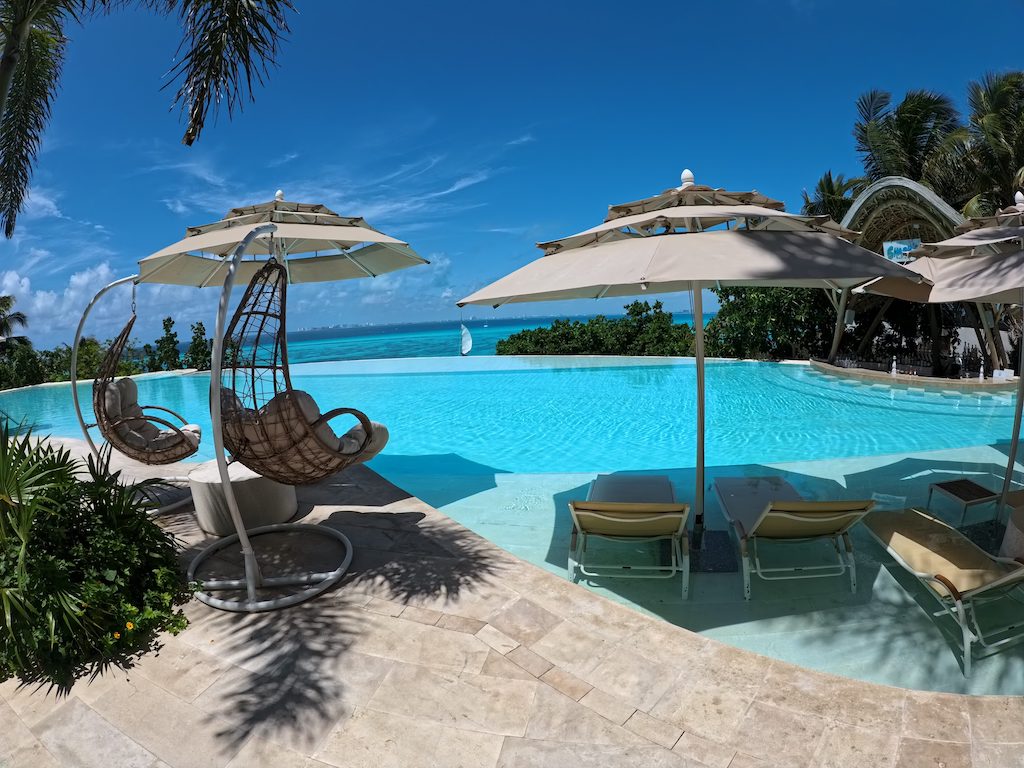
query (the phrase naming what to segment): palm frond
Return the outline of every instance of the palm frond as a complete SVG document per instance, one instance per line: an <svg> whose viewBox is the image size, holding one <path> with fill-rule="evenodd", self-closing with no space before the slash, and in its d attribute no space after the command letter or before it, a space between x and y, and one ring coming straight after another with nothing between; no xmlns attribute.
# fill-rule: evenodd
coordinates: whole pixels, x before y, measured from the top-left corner
<svg viewBox="0 0 1024 768"><path fill-rule="evenodd" d="M58 25L52 28L34 28L30 30L16 67L3 115L0 119L0 218L6 237L12 237L18 215L22 209L27 196L33 168L45 128L50 118L52 101L56 94L64 56L65 40Z"/></svg>
<svg viewBox="0 0 1024 768"><path fill-rule="evenodd" d="M287 13L293 10L292 0L183 0L180 5L183 38L178 50L180 58L170 71L171 82L181 81L174 102L186 116L186 129L182 142L189 146L199 137L211 108L216 112L223 104L230 115L242 106L246 98L253 99L254 86L261 85L269 69L275 62L280 40L288 33Z"/></svg>

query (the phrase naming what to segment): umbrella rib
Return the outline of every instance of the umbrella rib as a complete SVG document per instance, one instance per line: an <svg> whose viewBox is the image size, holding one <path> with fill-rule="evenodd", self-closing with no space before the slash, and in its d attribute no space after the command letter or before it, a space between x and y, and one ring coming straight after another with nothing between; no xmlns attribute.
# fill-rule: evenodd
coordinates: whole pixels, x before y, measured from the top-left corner
<svg viewBox="0 0 1024 768"><path fill-rule="evenodd" d="M337 242L331 241L331 244L335 247L350 261L354 264L369 277L374 278L377 276Z"/></svg>

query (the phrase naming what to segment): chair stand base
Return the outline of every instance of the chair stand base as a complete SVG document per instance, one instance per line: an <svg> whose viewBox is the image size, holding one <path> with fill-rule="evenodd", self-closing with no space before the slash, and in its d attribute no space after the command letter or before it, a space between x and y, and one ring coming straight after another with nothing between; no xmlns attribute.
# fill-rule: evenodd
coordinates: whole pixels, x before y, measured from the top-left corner
<svg viewBox="0 0 1024 768"><path fill-rule="evenodd" d="M225 599L214 596L213 592L226 590L246 591L249 585L246 579L216 580L201 582L201 589L195 593L195 597L206 605L226 611L251 613L274 610L299 604L317 596L341 580L351 563L354 550L349 539L341 532L324 526L292 523L258 527L247 531L250 538L266 534L286 532L315 533L336 540L344 546L345 554L340 565L332 571L307 573L299 573L263 578L248 574L246 578L258 578L255 590L308 585L306 589L296 593L267 599ZM239 542L239 535L233 534L215 542L199 553L190 563L187 573L188 582L196 582L196 573L201 563L218 552Z"/></svg>

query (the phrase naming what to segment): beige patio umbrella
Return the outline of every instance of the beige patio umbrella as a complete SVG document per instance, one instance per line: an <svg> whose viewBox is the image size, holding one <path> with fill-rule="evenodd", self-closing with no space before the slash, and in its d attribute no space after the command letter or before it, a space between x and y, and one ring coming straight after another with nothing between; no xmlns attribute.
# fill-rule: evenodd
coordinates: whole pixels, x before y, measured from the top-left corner
<svg viewBox="0 0 1024 768"><path fill-rule="evenodd" d="M258 611L284 607L315 596L342 577L352 558L351 542L339 531L326 527L294 523L264 526L247 533L230 480L224 446L221 417L221 377L226 319L233 285L240 277L248 282L270 257L285 265L289 284L371 277L429 262L417 255L405 242L378 231L361 218L340 216L321 205L285 201L279 190L272 202L232 209L222 220L188 229L183 239L139 261L139 273L114 282L100 290L87 307L79 325L72 354L72 377L85 319L99 298L116 285L147 283L221 288L212 355L210 401L215 455L224 494L244 560L244 580L206 580L196 597L209 605L230 610ZM340 567L331 572L295 574L264 579L260 572L249 536L285 530L293 532L312 532L334 538L346 547L347 554ZM298 587L302 592L260 601L256 590L265 587ZM221 600L209 593L216 589L246 591L246 600ZM219 541L200 552L190 564L190 578L199 562L223 546ZM78 401L74 378L72 392L79 421L87 440L92 444Z"/></svg>
<svg viewBox="0 0 1024 768"><path fill-rule="evenodd" d="M704 337L701 289L718 286L760 286L847 289L877 276L908 276L913 281L921 278L898 265L829 232L839 227L830 221L784 213L781 203L754 192L731 192L694 185L691 173L684 171L682 187L643 200L611 207L605 223L579 234L540 244L545 255L457 302L459 306L470 304L500 306L507 303L629 296L685 291L692 291L697 378L697 425L695 511L697 531L703 524L704 470Z"/></svg>
<svg viewBox="0 0 1024 768"><path fill-rule="evenodd" d="M230 262L228 258L246 235L269 223L276 224L273 234L255 238L248 247L246 254L254 258L239 263L237 277L249 280L263 264L255 257L273 254L288 267L289 281L294 284L372 277L427 262L402 241L376 230L360 217L339 216L322 205L284 201L280 191L277 199L268 203L232 209L223 219L206 225L188 228L184 238L139 261L139 282L205 287L222 285Z"/></svg>
<svg viewBox="0 0 1024 768"><path fill-rule="evenodd" d="M1017 192L1013 206L1001 210L992 216L972 218L959 227L960 233L946 240L923 245L909 253L916 259L904 266L927 279L930 284L914 284L902 278L887 277L872 281L857 289L861 292L888 296L920 303L976 302L1024 305L1024 194ZM1012 440L998 506L999 514L1004 509L1011 482L1019 442L1024 401L1024 375L1018 377ZM1020 344L1019 370L1024 373L1024 344Z"/></svg>

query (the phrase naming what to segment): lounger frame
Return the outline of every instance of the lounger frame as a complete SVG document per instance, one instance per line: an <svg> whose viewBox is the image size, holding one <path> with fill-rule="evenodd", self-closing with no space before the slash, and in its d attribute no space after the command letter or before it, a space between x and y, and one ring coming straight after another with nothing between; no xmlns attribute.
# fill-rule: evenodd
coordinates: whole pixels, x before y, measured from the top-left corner
<svg viewBox="0 0 1024 768"><path fill-rule="evenodd" d="M576 582L583 576L595 577L610 576L618 578L672 578L678 573L682 574L681 597L687 600L689 593L690 562L688 538L686 526L690 509L678 512L659 512L644 516L636 515L629 518L630 523L662 522L674 518L678 520L678 527L671 533L652 536L615 536L587 532L580 520L574 502L569 504L575 528L575 543L570 549L568 568L570 579ZM594 566L586 564L587 544L589 538L597 538L622 543L651 543L664 540L671 541L671 559L669 565L635 565L627 563ZM588 517L622 524L622 515L610 515L590 510L580 510Z"/></svg>
<svg viewBox="0 0 1024 768"><path fill-rule="evenodd" d="M824 565L797 565L785 567L764 567L761 563L758 550L759 537L755 534L747 536L738 522L732 523L739 543L743 579L744 599L751 600L751 571L764 580L782 580L833 577L849 573L851 592L856 593L857 589L856 564L848 528L861 519L857 518L845 529L831 536L811 536L804 538L772 538L768 540L782 544L829 540L836 553L836 562ZM771 516L796 520L807 520L804 516L772 511ZM815 519L825 522L850 517L850 512L835 516L817 515ZM772 575L780 572L787 575Z"/></svg>
<svg viewBox="0 0 1024 768"><path fill-rule="evenodd" d="M922 583L927 591L940 605L941 609L930 614L936 617L947 615L954 621L961 631L960 649L962 653L963 671L965 677L971 677L974 644L994 652L1001 647L1024 641L1024 611L1020 622L983 630L978 619L978 607L1009 598L1024 605L1024 564L1021 560L988 555L993 562L1019 566L1017 570L1008 572L1006 576L985 586L962 593L946 578L940 574L917 572L896 552L874 534L869 527L869 532L898 564ZM948 593L942 596L930 584L940 585Z"/></svg>

